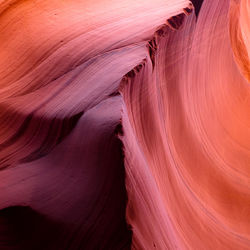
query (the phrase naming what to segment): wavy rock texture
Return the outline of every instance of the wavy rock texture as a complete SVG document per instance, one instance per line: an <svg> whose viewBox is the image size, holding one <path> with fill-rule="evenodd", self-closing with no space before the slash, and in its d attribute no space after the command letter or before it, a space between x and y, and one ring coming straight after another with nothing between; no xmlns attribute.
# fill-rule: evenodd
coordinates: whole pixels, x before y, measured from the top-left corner
<svg viewBox="0 0 250 250"><path fill-rule="evenodd" d="M122 99L118 94L119 84L123 76L147 56L146 42L152 35L154 30L168 18L181 12L189 3L185 1L121 1L107 0L103 1L23 1L0 1L0 128L0 210L0 249L131 249L131 232L125 220L126 197L124 168L121 142L117 137L121 116Z"/></svg>
<svg viewBox="0 0 250 250"><path fill-rule="evenodd" d="M177 31L164 27L160 37L156 32L153 59L149 52L147 62L140 71L124 81L121 91L124 100L123 109L123 118L124 134L122 138L125 150L126 182L128 194L127 220L133 227L133 245L135 249L250 249L250 227L249 220L250 210L249 173L250 161L250 122L249 47L250 1L204 1L197 23L193 14L184 20L181 27Z"/></svg>
<svg viewBox="0 0 250 250"><path fill-rule="evenodd" d="M250 214L249 172L250 162L250 87L249 82L250 0L205 0L197 20L191 3L186 0L93 0L60 1L56 0L2 0L0 4L0 212L0 249L115 249L250 249L250 227L248 218ZM197 15L202 1L194 1Z"/></svg>

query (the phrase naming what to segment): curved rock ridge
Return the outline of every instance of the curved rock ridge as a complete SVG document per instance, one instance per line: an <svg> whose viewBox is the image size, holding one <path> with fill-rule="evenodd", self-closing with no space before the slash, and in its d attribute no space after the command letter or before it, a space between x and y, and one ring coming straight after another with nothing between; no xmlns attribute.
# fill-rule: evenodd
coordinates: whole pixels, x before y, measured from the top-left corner
<svg viewBox="0 0 250 250"><path fill-rule="evenodd" d="M26 0L0 0L0 243L0 250L62 250L67 249L106 250L135 249L139 250L206 249L227 250L250 249L250 133L250 0L193 0L193 4L187 0Z"/></svg>
<svg viewBox="0 0 250 250"><path fill-rule="evenodd" d="M58 249L130 249L132 242L132 229L125 217L127 194L125 187L125 178L124 159L121 142L117 135L121 130L121 110L124 102L119 94L119 86L124 75L146 58L157 64L156 58L157 42L152 36L155 30L168 20L172 30L178 29L182 21L183 13L189 13L192 6L188 0L139 0L135 1L99 0L90 1L80 0L73 1L41 0L1 0L0 5L0 146L0 250ZM159 35L166 28L157 30ZM149 59L148 49L152 55ZM173 233L169 229L170 237Z"/></svg>
<svg viewBox="0 0 250 250"><path fill-rule="evenodd" d="M249 173L250 161L250 111L249 58L248 30L250 14L249 1L204 0L197 22L194 15L174 17L177 23L167 22L170 26L164 25L148 44L148 54L144 61L123 79L120 90L123 100L122 121L123 133L120 137L125 155L126 187L128 196L127 221L132 227L133 234L132 249L250 249L250 225L248 220L250 211Z"/></svg>

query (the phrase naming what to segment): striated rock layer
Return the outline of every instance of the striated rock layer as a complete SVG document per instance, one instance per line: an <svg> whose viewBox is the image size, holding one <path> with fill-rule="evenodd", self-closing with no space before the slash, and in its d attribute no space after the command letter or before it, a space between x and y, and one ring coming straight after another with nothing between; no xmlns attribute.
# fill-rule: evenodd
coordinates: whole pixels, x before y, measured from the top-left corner
<svg viewBox="0 0 250 250"><path fill-rule="evenodd" d="M54 249L140 249L250 249L250 194L249 189L250 163L250 0L205 0L197 20L192 3L186 0L75 0L22 0L1 0L0 5L0 204L0 249ZM202 1L194 1L197 15Z"/></svg>
<svg viewBox="0 0 250 250"><path fill-rule="evenodd" d="M197 23L193 14L184 20L179 28L166 26L154 34L154 55L150 49L145 62L139 72L133 71L122 86L121 93L124 100L122 117L125 136L121 136L124 145L126 173L126 184L128 195L127 220L133 227L133 249L250 249L250 194L249 190L250 172L250 121L249 48L250 1L226 1L204 1Z"/></svg>

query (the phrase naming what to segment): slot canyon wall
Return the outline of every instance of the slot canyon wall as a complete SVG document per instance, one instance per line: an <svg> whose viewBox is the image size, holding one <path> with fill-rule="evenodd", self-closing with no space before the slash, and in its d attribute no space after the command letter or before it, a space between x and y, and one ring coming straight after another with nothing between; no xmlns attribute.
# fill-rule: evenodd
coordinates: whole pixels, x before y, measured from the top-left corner
<svg viewBox="0 0 250 250"><path fill-rule="evenodd" d="M250 0L208 0L191 2L187 0L39 0L0 0L0 224L0 250L38 250L42 249L61 250L67 249L106 250L135 249L142 250L189 249L193 250L206 249L226 250L250 249L250 35Z"/></svg>

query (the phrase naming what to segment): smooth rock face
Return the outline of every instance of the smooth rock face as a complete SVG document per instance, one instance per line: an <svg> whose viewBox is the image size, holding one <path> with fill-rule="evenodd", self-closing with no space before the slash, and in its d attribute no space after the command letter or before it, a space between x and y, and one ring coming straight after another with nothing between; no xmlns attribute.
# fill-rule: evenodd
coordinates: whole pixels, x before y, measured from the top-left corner
<svg viewBox="0 0 250 250"><path fill-rule="evenodd" d="M1 0L0 5L0 216L0 250L81 249L92 250L147 249L207 249L250 249L250 171L250 0L215 0L193 1L194 6L187 0L64 0Z"/></svg>

